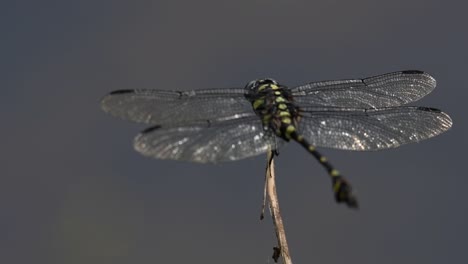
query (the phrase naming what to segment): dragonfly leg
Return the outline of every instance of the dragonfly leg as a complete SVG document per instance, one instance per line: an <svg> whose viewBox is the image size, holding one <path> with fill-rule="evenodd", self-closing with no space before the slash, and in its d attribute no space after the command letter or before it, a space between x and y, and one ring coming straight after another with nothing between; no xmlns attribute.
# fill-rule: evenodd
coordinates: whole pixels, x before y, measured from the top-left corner
<svg viewBox="0 0 468 264"><path fill-rule="evenodd" d="M310 144L300 135L294 133L290 136L304 147L307 151L313 155L327 171L332 181L332 186L335 197L335 200L339 203L345 203L348 207L353 208L358 208L358 203L351 186L346 179L342 176L338 170L337 170L329 163L327 158L318 152L314 146Z"/></svg>

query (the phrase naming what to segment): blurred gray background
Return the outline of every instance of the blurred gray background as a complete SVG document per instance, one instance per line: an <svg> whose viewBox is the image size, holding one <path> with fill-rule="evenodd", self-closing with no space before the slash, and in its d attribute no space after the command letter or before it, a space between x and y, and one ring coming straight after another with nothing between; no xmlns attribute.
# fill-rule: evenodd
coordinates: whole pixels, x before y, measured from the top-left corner
<svg viewBox="0 0 468 264"><path fill-rule="evenodd" d="M431 73L438 81L437 90L415 104L440 108L451 115L455 125L449 132L424 142L386 151L366 153L321 149L336 167L346 175L358 192L362 210L353 211L334 203L327 174L315 160L296 144L286 146L277 160L278 192L294 263L466 263L468 208L466 201L467 96L468 44L466 5L459 1L426 0L416 1L288 1L284 0L242 1L109 1L3 1L0 5L0 114L2 122L0 133L0 263L271 263L272 248L276 242L270 218L259 222L265 162L265 156L220 165L202 165L145 158L132 149L132 139L144 126L118 120L101 112L99 99L111 90L142 88L185 90L202 88L243 86L250 80L268 76L291 86L319 80L365 77L398 70L417 69Z"/></svg>

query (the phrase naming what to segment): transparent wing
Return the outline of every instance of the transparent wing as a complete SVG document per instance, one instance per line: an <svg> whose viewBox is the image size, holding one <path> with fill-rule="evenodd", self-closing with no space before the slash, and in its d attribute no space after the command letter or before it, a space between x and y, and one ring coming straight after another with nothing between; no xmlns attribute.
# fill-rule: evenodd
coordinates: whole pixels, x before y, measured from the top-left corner
<svg viewBox="0 0 468 264"><path fill-rule="evenodd" d="M378 150L396 147L407 143L416 142L435 136L449 129L452 125L452 121L448 115L436 109L421 107L400 107L369 110L361 109L352 109L326 108L314 108L304 109L300 114L299 126L298 131L312 144L317 146L349 150Z"/></svg>
<svg viewBox="0 0 468 264"><path fill-rule="evenodd" d="M273 135L270 130L264 130L261 122L258 117L251 117L249 118L243 118L210 125L203 124L191 126L171 127L166 128L158 127L149 128L138 135L134 141L134 146L136 150L144 155L159 159L165 159L180 160L203 163L212 163L237 160L257 155L266 152L270 148L275 149L284 142L283 140Z"/></svg>
<svg viewBox="0 0 468 264"><path fill-rule="evenodd" d="M251 105L244 97L244 89L236 88L231 89L209 89L185 92L175 91L151 90L123 90L115 91L104 97L101 102L103 110L115 116L131 121L155 125L178 125L194 123L199 123L200 121L215 122L238 118L254 114Z"/></svg>
<svg viewBox="0 0 468 264"><path fill-rule="evenodd" d="M398 106L411 102L416 101L431 92L436 87L436 82L434 78L425 72L419 71L400 71L362 79L355 79L317 82L311 83L291 89L295 103L298 107L319 106L327 106L357 108L376 108Z"/></svg>

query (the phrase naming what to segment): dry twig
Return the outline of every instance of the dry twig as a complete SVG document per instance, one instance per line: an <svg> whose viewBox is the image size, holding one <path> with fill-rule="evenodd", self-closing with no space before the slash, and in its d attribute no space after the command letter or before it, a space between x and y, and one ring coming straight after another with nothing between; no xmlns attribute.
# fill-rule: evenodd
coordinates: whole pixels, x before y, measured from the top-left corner
<svg viewBox="0 0 468 264"><path fill-rule="evenodd" d="M276 263L278 260L279 256L281 256L284 264L293 264L290 256L284 227L280 212L279 203L277 195L275 181L274 159L275 151L268 151L268 157L265 180L265 185L263 203L261 215L261 219L263 219L266 200L266 195L268 198L268 200L270 211L273 221L278 242L278 246L273 248L274 249L273 256L272 256Z"/></svg>

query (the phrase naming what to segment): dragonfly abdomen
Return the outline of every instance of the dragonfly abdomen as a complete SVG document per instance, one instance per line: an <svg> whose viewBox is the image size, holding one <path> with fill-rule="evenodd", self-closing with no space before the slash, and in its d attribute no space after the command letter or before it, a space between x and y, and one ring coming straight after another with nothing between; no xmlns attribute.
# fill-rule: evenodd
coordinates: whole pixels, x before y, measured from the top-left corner
<svg viewBox="0 0 468 264"><path fill-rule="evenodd" d="M327 171L332 181L332 186L336 201L346 203L349 207L353 208L357 208L358 206L357 200L353 194L352 189L350 185L344 178L337 169L333 167L326 157L316 150L315 146L309 143L303 136L299 134L295 131L294 131L289 134L290 138L296 141L317 159L320 163Z"/></svg>

